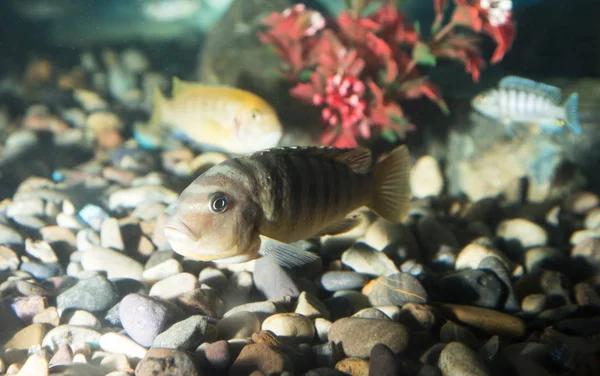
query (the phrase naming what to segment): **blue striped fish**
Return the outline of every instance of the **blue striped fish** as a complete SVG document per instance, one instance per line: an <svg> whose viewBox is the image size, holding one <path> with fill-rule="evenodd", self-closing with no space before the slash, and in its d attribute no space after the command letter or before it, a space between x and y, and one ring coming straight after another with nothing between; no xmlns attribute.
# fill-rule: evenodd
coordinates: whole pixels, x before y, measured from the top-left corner
<svg viewBox="0 0 600 376"><path fill-rule="evenodd" d="M307 146L275 148L237 158L231 158L216 165L199 176L182 192L165 224L165 235L174 251L184 256L198 260L225 263L246 262L269 254L282 266L295 267L317 260L318 256L297 247L292 243L313 237L343 233L359 225L361 221L351 213L362 206L367 206L386 220L393 222L401 221L408 214L410 194L409 182L410 156L407 147L402 145L390 152L386 158L372 166L371 150L364 148L342 148Z"/></svg>
<svg viewBox="0 0 600 376"><path fill-rule="evenodd" d="M474 97L471 103L474 109L486 116L500 121L508 127L512 134L512 123L522 123L537 124L543 131L551 133L562 133L566 125L574 134L580 135L582 131L578 116L578 93L572 93L565 102L561 103L561 90L556 87L517 76L508 76L499 81L498 87L485 91Z"/></svg>

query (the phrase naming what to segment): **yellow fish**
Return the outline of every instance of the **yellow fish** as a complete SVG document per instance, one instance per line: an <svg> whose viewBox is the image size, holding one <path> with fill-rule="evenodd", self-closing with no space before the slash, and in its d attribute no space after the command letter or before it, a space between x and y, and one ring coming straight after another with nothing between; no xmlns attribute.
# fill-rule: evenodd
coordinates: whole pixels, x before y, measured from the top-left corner
<svg viewBox="0 0 600 376"><path fill-rule="evenodd" d="M225 86L209 86L192 82L185 82L174 76L172 99L167 99L157 87L154 97L154 111L148 128L158 129L164 123L169 125L172 132L176 137L208 149L222 150L234 154L246 154L277 146L283 134L282 126L275 110L262 98L253 93L237 88Z"/></svg>
<svg viewBox="0 0 600 376"><path fill-rule="evenodd" d="M317 256L290 243L316 236L346 232L360 224L360 220L350 213L363 206L367 206L388 221L395 222L402 220L408 214L410 194L409 182L410 158L407 147L403 145L396 148L384 159L371 168L372 160L370 149L362 148L348 149L316 146L276 148L221 162L199 176L181 193L165 226L165 235L174 251L184 256L200 260L227 263L244 262L271 254L281 266L293 267L317 260Z"/></svg>

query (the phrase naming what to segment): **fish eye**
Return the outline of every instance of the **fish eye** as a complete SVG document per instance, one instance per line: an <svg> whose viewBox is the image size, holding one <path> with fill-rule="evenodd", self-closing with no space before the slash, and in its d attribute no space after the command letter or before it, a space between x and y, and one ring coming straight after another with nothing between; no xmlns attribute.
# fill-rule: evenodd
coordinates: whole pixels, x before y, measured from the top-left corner
<svg viewBox="0 0 600 376"><path fill-rule="evenodd" d="M219 214L224 212L227 208L227 204L228 204L227 198L225 194L221 192L216 192L218 193L213 194L209 201L209 208L212 214Z"/></svg>
<svg viewBox="0 0 600 376"><path fill-rule="evenodd" d="M255 120L259 119L260 115L258 111L259 110L254 110L251 112L251 116L253 120Z"/></svg>

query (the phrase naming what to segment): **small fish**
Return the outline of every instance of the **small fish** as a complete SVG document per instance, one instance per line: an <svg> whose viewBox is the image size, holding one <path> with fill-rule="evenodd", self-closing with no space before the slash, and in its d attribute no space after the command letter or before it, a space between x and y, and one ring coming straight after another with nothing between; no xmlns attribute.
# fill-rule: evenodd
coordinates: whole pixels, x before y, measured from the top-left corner
<svg viewBox="0 0 600 376"><path fill-rule="evenodd" d="M407 146L396 147L388 156L371 167L372 159L370 150L365 148L340 148L311 146L274 148L238 158L231 158L214 166L199 176L181 193L165 226L165 236L175 252L190 258L221 263L235 263L249 261L270 254L282 266L293 267L314 261L319 257L292 244L311 237L344 233L360 224L360 220L352 212L365 205L389 222L398 222L408 214L410 194L409 182L410 158Z"/></svg>
<svg viewBox="0 0 600 376"><path fill-rule="evenodd" d="M509 128L514 122L525 123L535 123L544 131L552 133L561 133L566 125L575 134L579 135L582 131L578 116L578 93L572 93L566 101L561 104L561 92L559 88L517 76L508 76L499 81L498 88L490 89L476 96L471 103L474 108L485 116L502 121ZM512 129L508 129L512 134Z"/></svg>
<svg viewBox="0 0 600 376"><path fill-rule="evenodd" d="M176 137L202 147L242 155L277 146L283 134L283 129L275 110L263 99L253 93L237 88L225 86L209 86L198 83L182 81L174 76L173 81L173 99L167 99L157 87L154 97L154 111L148 129L160 129L160 124L165 123L171 125L171 131Z"/></svg>

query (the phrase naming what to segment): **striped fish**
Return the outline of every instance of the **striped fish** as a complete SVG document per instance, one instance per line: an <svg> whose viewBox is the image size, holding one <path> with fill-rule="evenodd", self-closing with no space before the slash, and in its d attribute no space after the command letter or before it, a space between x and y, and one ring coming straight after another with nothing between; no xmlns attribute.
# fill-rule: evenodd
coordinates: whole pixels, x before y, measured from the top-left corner
<svg viewBox="0 0 600 376"><path fill-rule="evenodd" d="M330 235L346 232L360 224L359 218L350 213L365 205L387 220L393 222L401 221L408 213L410 190L409 186L410 156L406 146L399 146L372 168L371 150L363 148L346 149L326 147L307 146L274 148L242 157L228 159L212 167L197 178L181 193L165 226L165 236L175 252L194 259L226 263L247 261L271 254L281 266L293 267L317 260L317 256L290 243L317 236Z"/></svg>
<svg viewBox="0 0 600 376"><path fill-rule="evenodd" d="M566 125L573 133L579 135L582 131L578 116L578 93L572 93L565 102L561 104L561 92L559 88L517 76L508 76L500 80L497 88L491 89L477 95L471 102L473 108L488 117L499 120L507 126L512 135L512 123L535 123L544 131L551 133L561 133Z"/></svg>

